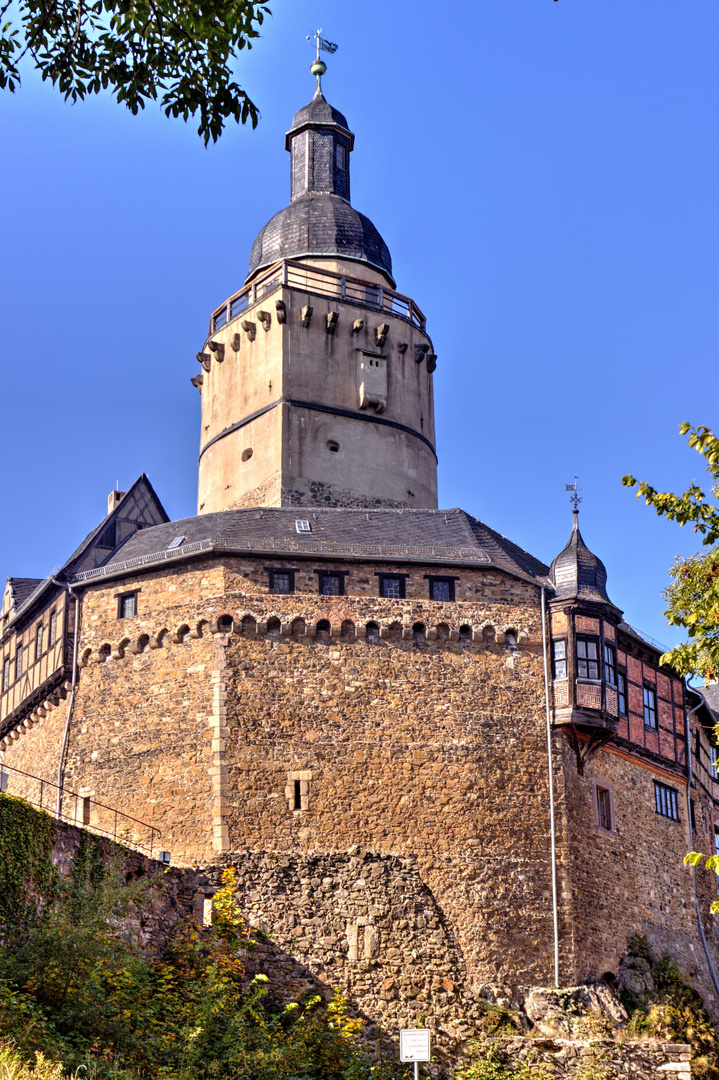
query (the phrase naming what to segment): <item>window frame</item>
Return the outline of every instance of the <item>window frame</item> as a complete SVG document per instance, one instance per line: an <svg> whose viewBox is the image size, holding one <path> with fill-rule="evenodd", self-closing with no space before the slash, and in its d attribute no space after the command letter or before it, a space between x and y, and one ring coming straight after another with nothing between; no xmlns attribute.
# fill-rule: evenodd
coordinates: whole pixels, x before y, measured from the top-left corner
<svg viewBox="0 0 719 1080"><path fill-rule="evenodd" d="M598 778L592 778L592 799L594 827L603 833L616 835L616 823L614 789L612 784ZM609 825L603 823L603 806L608 811L609 819ZM606 801L601 797L606 794Z"/></svg>
<svg viewBox="0 0 719 1080"><path fill-rule="evenodd" d="M317 569L315 572L318 578L318 594L325 596L344 596L346 593L345 580L349 572L345 570L323 570ZM323 593L324 582L326 578L337 578L339 581L339 592L335 593Z"/></svg>
<svg viewBox="0 0 719 1080"><path fill-rule="evenodd" d="M680 822L678 790L658 780L654 779L655 809L656 814L674 822ZM665 797L665 805L675 812L666 814L660 807L662 803L661 795Z"/></svg>
<svg viewBox="0 0 719 1080"><path fill-rule="evenodd" d="M438 575L425 575L428 585L428 599L433 602L444 603L450 603L455 602L456 596L456 582L460 579L457 577ZM439 599L432 595L434 585L439 583L448 585L448 595L447 599Z"/></svg>
<svg viewBox="0 0 719 1080"><path fill-rule="evenodd" d="M3 658L2 677L2 693L8 690L11 684L11 679L10 675L11 667L11 657L7 655Z"/></svg>
<svg viewBox="0 0 719 1080"><path fill-rule="evenodd" d="M615 689L617 688L617 676L616 647L613 643L604 641L602 650L603 656L604 679L607 685Z"/></svg>
<svg viewBox="0 0 719 1080"><path fill-rule="evenodd" d="M617 695L618 715L627 717L628 715L627 679L626 671L617 670L617 682L616 687Z"/></svg>
<svg viewBox="0 0 719 1080"><path fill-rule="evenodd" d="M139 611L139 597L140 589L134 589L122 593L116 594L117 604L117 619L136 618ZM134 610L132 614L125 613L125 606L131 598L134 600Z"/></svg>
<svg viewBox="0 0 719 1080"><path fill-rule="evenodd" d="M404 573L377 572L379 597L387 599L397 599L402 600L406 599L406 580L409 575ZM399 584L399 597L386 596L383 591L386 580L398 580Z"/></svg>
<svg viewBox="0 0 719 1080"><path fill-rule="evenodd" d="M48 627L48 648L52 648L57 642L57 609L52 609L49 616Z"/></svg>
<svg viewBox="0 0 719 1080"><path fill-rule="evenodd" d="M21 677L23 672L24 650L24 645L21 641L16 644L15 661L15 682Z"/></svg>
<svg viewBox="0 0 719 1080"><path fill-rule="evenodd" d="M273 567L264 567L265 571L268 575L268 591L273 595L292 595L295 591L295 575L297 572L295 568ZM287 574L289 578L289 587L287 592L275 590L275 576L280 574Z"/></svg>
<svg viewBox="0 0 719 1080"><path fill-rule="evenodd" d="M39 660L42 655L43 651L44 624L41 620L37 625L35 631L35 663Z"/></svg>
<svg viewBox="0 0 719 1080"><path fill-rule="evenodd" d="M567 638L552 639L552 669L553 681L563 681L567 680L569 676L568 667L568 651L567 647L568 643ZM558 664L564 664L564 674L558 674ZM558 646L563 649L563 655L556 655L556 651Z"/></svg>
<svg viewBox="0 0 719 1080"><path fill-rule="evenodd" d="M575 638L575 646L574 650L576 666L576 675L577 679L586 682L597 684L601 682L601 671L600 660L601 656L600 643L598 636L586 635L577 635ZM580 658L579 651L579 645L590 645L594 646L596 653L593 658L586 656ZM589 674L590 668L589 668L590 663L596 665L596 676ZM581 674L580 667L581 663L587 665L587 675Z"/></svg>
<svg viewBox="0 0 719 1080"><path fill-rule="evenodd" d="M654 731L658 731L657 702L656 687L646 682L642 684L643 698L643 712L644 726L650 730ZM647 699L647 695L651 695L651 703ZM650 721L653 715L653 723ZM649 714L650 719L647 718Z"/></svg>

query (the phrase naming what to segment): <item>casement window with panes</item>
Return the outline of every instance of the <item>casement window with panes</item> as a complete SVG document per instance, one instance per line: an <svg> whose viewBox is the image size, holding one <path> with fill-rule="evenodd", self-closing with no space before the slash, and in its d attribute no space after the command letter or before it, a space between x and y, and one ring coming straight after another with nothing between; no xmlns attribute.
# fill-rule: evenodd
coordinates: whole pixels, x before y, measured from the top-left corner
<svg viewBox="0 0 719 1080"><path fill-rule="evenodd" d="M281 595L289 595L294 593L295 582L294 582L295 570L278 570L270 568L267 571L269 579L269 591L274 594Z"/></svg>
<svg viewBox="0 0 719 1080"><path fill-rule="evenodd" d="M654 687L646 685L643 686L643 710L645 726L655 730L657 727L657 712L656 693Z"/></svg>
<svg viewBox="0 0 719 1080"><path fill-rule="evenodd" d="M604 674L606 682L614 688L617 684L616 653L613 644L605 643L603 648L604 654Z"/></svg>
<svg viewBox="0 0 719 1080"><path fill-rule="evenodd" d="M599 647L597 641L589 638L578 637L576 641L577 678L592 681L599 681Z"/></svg>
<svg viewBox="0 0 719 1080"><path fill-rule="evenodd" d="M554 680L561 680L567 678L567 644L565 640L561 640L552 642L552 647L553 653L552 657L553 667L553 676Z"/></svg>
<svg viewBox="0 0 719 1080"><path fill-rule="evenodd" d="M654 781L655 797L655 805L656 813L677 822L679 821L678 798L678 794L676 790L658 781Z"/></svg>
<svg viewBox="0 0 719 1080"><path fill-rule="evenodd" d="M621 672L617 672L617 688L618 710L619 714L623 716L627 716L627 690L626 675Z"/></svg>

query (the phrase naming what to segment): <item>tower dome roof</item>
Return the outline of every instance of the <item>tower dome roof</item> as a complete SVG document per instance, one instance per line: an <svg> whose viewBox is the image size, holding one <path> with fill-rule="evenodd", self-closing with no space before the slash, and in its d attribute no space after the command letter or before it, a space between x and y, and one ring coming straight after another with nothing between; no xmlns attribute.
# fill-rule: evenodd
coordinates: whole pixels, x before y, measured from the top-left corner
<svg viewBox="0 0 719 1080"><path fill-rule="evenodd" d="M258 234L252 246L247 281L279 260L318 256L349 259L365 264L385 274L393 287L391 256L387 245L372 222L350 205L350 154L354 145L354 137L343 114L327 102L319 86L312 100L296 113L284 144L291 155L291 200L289 205L271 218Z"/></svg>
<svg viewBox="0 0 719 1080"><path fill-rule="evenodd" d="M572 530L568 543L551 564L549 575L554 587L556 599L574 599L612 604L606 590L607 572L601 560L589 550L584 542L578 527L578 515L575 511Z"/></svg>

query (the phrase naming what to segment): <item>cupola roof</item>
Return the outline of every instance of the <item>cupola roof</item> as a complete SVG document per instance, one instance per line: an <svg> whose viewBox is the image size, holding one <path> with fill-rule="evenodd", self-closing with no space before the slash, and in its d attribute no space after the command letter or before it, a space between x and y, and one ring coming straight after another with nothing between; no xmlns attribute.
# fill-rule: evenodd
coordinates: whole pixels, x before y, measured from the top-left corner
<svg viewBox="0 0 719 1080"><path fill-rule="evenodd" d="M603 562L588 549L581 535L578 524L578 513L575 509L572 530L568 543L551 564L549 577L554 587L555 599L575 599L613 605L606 591L607 572Z"/></svg>
<svg viewBox="0 0 719 1080"><path fill-rule="evenodd" d="M354 146L354 137L343 114L328 103L319 85L312 100L295 114L285 145L291 156L291 200L289 205L271 218L258 234L252 246L247 282L264 269L283 259L299 259L315 256L346 259L362 263L383 273L393 287L392 264L389 249L372 222L350 205L350 155Z"/></svg>

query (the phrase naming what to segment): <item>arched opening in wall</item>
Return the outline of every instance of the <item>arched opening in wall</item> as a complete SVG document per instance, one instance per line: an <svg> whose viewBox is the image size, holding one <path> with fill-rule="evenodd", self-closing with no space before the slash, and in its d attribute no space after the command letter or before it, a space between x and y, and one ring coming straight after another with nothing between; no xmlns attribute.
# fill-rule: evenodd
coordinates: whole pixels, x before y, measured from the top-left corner
<svg viewBox="0 0 719 1080"><path fill-rule="evenodd" d="M442 642L447 642L449 639L449 627L446 623L441 623L436 626L437 636L437 641Z"/></svg>
<svg viewBox="0 0 719 1080"><path fill-rule="evenodd" d="M137 645L137 652L142 653L148 651L150 642L149 635L143 634L138 638Z"/></svg>
<svg viewBox="0 0 719 1080"><path fill-rule="evenodd" d="M293 639L299 639L305 636L306 632L306 624L304 619L300 618L296 618L291 625L291 635Z"/></svg>
<svg viewBox="0 0 719 1080"><path fill-rule="evenodd" d="M219 632L223 634L231 633L233 629L234 623L233 617L228 614L223 614L218 618L217 623Z"/></svg>
<svg viewBox="0 0 719 1080"><path fill-rule="evenodd" d="M328 643L330 639L330 624L328 620L322 619L317 623L316 632L316 639L324 643Z"/></svg>
<svg viewBox="0 0 719 1080"><path fill-rule="evenodd" d="M253 448L246 448L241 455L241 461L246 462L252 458L253 454Z"/></svg>
<svg viewBox="0 0 719 1080"><path fill-rule="evenodd" d="M601 977L601 981L610 987L616 989L618 982L617 977L612 971L606 971Z"/></svg>
<svg viewBox="0 0 719 1080"><path fill-rule="evenodd" d="M167 628L162 628L156 637L156 647L160 648L165 646L167 637L169 632Z"/></svg>
<svg viewBox="0 0 719 1080"><path fill-rule="evenodd" d="M100 647L99 652L99 656L101 663L109 660L112 651L110 643L105 643Z"/></svg>
<svg viewBox="0 0 719 1080"><path fill-rule="evenodd" d="M505 642L508 648L515 650L517 649L517 631L514 629L507 629L505 632Z"/></svg>
<svg viewBox="0 0 719 1080"><path fill-rule="evenodd" d="M379 625L375 622L371 621L366 624L365 631L365 640L370 644L378 644L380 640Z"/></svg>
<svg viewBox="0 0 719 1080"><path fill-rule="evenodd" d="M460 644L467 645L471 643L472 637L472 631L470 625L464 624L459 627L459 640Z"/></svg>
<svg viewBox="0 0 719 1080"><path fill-rule="evenodd" d="M80 666L84 667L88 665L92 654L92 648L86 648L83 652L80 659Z"/></svg>
<svg viewBox="0 0 719 1080"><path fill-rule="evenodd" d="M495 638L495 627L491 626L485 626L482 631L482 635L483 641L489 643L494 642Z"/></svg>
<svg viewBox="0 0 719 1080"><path fill-rule="evenodd" d="M331 439L327 441L326 446L329 452L334 453L338 453L340 448L339 442Z"/></svg>
<svg viewBox="0 0 719 1080"><path fill-rule="evenodd" d="M344 620L341 625L341 633L340 631L341 640L345 641L354 640L356 633L355 623L351 620Z"/></svg>
<svg viewBox="0 0 719 1080"><path fill-rule="evenodd" d="M131 640L127 637L123 637L119 643L116 651L118 656L124 658L125 651L131 644Z"/></svg>
<svg viewBox="0 0 719 1080"><path fill-rule="evenodd" d="M178 643L186 643L189 641L190 629L187 624L183 624L178 629L175 636Z"/></svg>
<svg viewBox="0 0 719 1080"><path fill-rule="evenodd" d="M195 631L193 633L193 637L198 638L203 637L206 632L209 625L208 620L200 619L196 625Z"/></svg>
<svg viewBox="0 0 719 1080"><path fill-rule="evenodd" d="M389 625L387 637L389 641L396 642L402 639L402 623L395 621Z"/></svg>
<svg viewBox="0 0 719 1080"><path fill-rule="evenodd" d="M279 618L273 617L268 620L267 625L267 636L273 639L279 639L281 635L281 623Z"/></svg>
<svg viewBox="0 0 719 1080"><path fill-rule="evenodd" d="M257 627L256 619L250 615L245 615L242 620L242 634L248 636L252 636L256 635Z"/></svg>
<svg viewBox="0 0 719 1080"><path fill-rule="evenodd" d="M417 644L419 644L426 641L426 628L424 624L420 622L414 624L412 629L413 633L413 641Z"/></svg>

